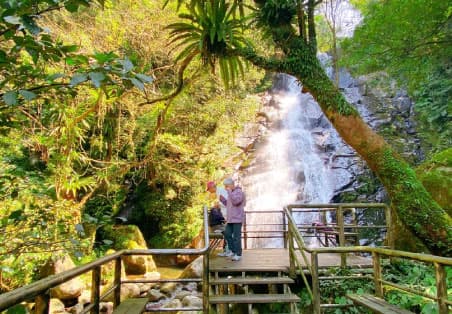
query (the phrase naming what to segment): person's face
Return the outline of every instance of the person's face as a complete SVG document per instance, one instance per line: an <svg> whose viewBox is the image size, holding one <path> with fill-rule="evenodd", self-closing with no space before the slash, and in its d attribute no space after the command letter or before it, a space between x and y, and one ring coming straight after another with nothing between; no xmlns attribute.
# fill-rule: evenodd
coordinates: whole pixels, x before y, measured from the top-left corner
<svg viewBox="0 0 452 314"><path fill-rule="evenodd" d="M225 189L229 191L231 191L232 190L234 186L232 185L225 185Z"/></svg>
<svg viewBox="0 0 452 314"><path fill-rule="evenodd" d="M209 192L212 193L216 193L216 186L210 186L208 189Z"/></svg>

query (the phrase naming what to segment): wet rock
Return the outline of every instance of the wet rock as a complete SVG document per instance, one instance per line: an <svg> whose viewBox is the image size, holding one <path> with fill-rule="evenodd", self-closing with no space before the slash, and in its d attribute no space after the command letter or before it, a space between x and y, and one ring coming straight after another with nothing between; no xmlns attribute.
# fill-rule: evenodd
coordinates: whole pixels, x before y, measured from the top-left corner
<svg viewBox="0 0 452 314"><path fill-rule="evenodd" d="M170 283L166 283L161 286L160 291L168 296L172 295L172 294L176 289L178 285L176 283L168 282Z"/></svg>
<svg viewBox="0 0 452 314"><path fill-rule="evenodd" d="M111 302L100 302L99 307L99 313L112 314L113 312L113 303Z"/></svg>
<svg viewBox="0 0 452 314"><path fill-rule="evenodd" d="M55 298L52 298L50 301L50 308L49 313L53 314L57 314L63 313L61 314L70 313L66 311L64 303L60 300Z"/></svg>
<svg viewBox="0 0 452 314"><path fill-rule="evenodd" d="M67 308L67 311L72 314L78 314L82 313L83 309L84 311L84 306L81 304L79 303L69 308Z"/></svg>
<svg viewBox="0 0 452 314"><path fill-rule="evenodd" d="M121 284L121 300L126 300L124 299L139 297L140 295L140 289L138 285L133 283L128 283L124 284Z"/></svg>
<svg viewBox="0 0 452 314"><path fill-rule="evenodd" d="M166 295L165 295L158 290L156 289L150 289L147 296L150 302L155 302L166 298Z"/></svg>
<svg viewBox="0 0 452 314"><path fill-rule="evenodd" d="M181 291L177 291L174 296L174 298L176 298L182 300L187 296L191 296L192 294L192 292L191 291L183 290Z"/></svg>
<svg viewBox="0 0 452 314"><path fill-rule="evenodd" d="M182 305L186 307L202 307L203 302L201 298L195 296L189 295L185 297L184 297L182 301Z"/></svg>
<svg viewBox="0 0 452 314"><path fill-rule="evenodd" d="M56 287L51 289L51 296L58 299L63 300L74 299L78 298L81 294L84 287L83 283L80 278L75 278ZM50 260L45 264L41 270L41 277L43 278L51 275L60 273L71 269L75 267L75 265L71 258L67 254L54 260Z"/></svg>
<svg viewBox="0 0 452 314"><path fill-rule="evenodd" d="M167 303L162 306L164 308L178 308L182 307L182 303L181 300L177 299L173 299L171 300Z"/></svg>
<svg viewBox="0 0 452 314"><path fill-rule="evenodd" d="M201 278L203 273L203 256L200 256L197 258L191 263L187 266L179 277L180 278Z"/></svg>
<svg viewBox="0 0 452 314"><path fill-rule="evenodd" d="M91 297L91 291L89 290L83 290L81 294L78 298L78 303L84 305L90 303Z"/></svg>

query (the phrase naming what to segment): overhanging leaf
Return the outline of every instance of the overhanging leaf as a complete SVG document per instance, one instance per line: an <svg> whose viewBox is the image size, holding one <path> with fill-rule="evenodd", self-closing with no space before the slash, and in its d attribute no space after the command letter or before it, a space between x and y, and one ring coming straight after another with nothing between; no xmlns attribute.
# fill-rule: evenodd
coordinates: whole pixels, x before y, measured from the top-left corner
<svg viewBox="0 0 452 314"><path fill-rule="evenodd" d="M90 72L88 75L92 82L95 87L98 88L100 87L102 82L105 78L105 76L103 73L99 72Z"/></svg>
<svg viewBox="0 0 452 314"><path fill-rule="evenodd" d="M27 90L19 90L19 94L23 96L25 100L29 101L34 99L38 96L36 94Z"/></svg>
<svg viewBox="0 0 452 314"><path fill-rule="evenodd" d="M78 73L74 75L71 80L70 83L71 86L75 86L81 83L86 81L87 80L87 76L86 74Z"/></svg>
<svg viewBox="0 0 452 314"><path fill-rule="evenodd" d="M137 76L136 77L142 81L142 82L147 83L151 83L153 80L153 78L147 75L146 75L139 73L135 75Z"/></svg>
<svg viewBox="0 0 452 314"><path fill-rule="evenodd" d="M141 83L141 81L134 78L132 78L130 79L134 86L136 86L138 89L143 90L144 90L145 86L144 85L142 81Z"/></svg>
<svg viewBox="0 0 452 314"><path fill-rule="evenodd" d="M12 105L16 105L17 103L17 96L18 96L17 92L13 91L8 91L10 92L6 92L3 96L3 100L6 104L11 106Z"/></svg>

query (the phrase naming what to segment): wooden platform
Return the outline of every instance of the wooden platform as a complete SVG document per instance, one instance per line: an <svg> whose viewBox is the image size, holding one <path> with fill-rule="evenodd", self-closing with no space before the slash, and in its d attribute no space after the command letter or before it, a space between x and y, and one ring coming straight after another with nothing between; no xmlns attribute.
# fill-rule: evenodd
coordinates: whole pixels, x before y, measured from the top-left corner
<svg viewBox="0 0 452 314"><path fill-rule="evenodd" d="M230 258L224 257L218 257L215 252L210 259L210 271L225 272L229 271L234 272L238 272L242 271L251 272L279 271L288 272L289 266L289 253L288 249L251 249L249 250L244 250L240 261L231 261ZM319 268L340 266L341 259L340 254L319 254ZM372 267L372 260L369 258L348 254L347 257L347 265L351 267L360 268L367 268ZM300 254L299 258L303 265L306 266ZM310 257L307 253L308 260L310 261Z"/></svg>

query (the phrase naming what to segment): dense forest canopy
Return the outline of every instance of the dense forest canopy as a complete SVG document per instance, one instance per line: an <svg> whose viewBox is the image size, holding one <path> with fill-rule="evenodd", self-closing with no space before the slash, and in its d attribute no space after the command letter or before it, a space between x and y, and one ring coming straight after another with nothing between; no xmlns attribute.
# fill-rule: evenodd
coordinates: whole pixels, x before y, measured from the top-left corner
<svg viewBox="0 0 452 314"><path fill-rule="evenodd" d="M219 1L166 2L146 0L108 1L68 0L12 1L0 0L0 235L1 289L6 290L32 280L30 269L53 253L68 250L77 257L101 254L113 243L107 239L94 245L96 230L112 224L111 218L130 206L131 199L143 214L134 221L147 223L150 243L156 246L183 246L199 231L199 210L203 202L204 182L212 178L218 179L228 172L241 150L234 147L234 137L246 120L252 120L260 101L254 94L265 89L270 81L263 70L290 73L301 81L305 90L310 91L344 139L361 154L388 189L394 206L404 223L436 254L450 255L451 242L450 217L439 207L416 179L413 171L384 141L364 124L325 74L316 57L317 47L315 11L320 1ZM450 5L445 1L416 1L415 9L393 17L384 12L392 5L412 8L403 1L377 1L357 1L367 15L354 38L344 43L345 54L357 71L386 71L401 83L409 76L408 86L421 100L419 109L432 126L431 130L450 140L446 132L450 131L450 45L445 44L450 38ZM368 41L388 46L383 37L396 44L383 59L375 60L367 50L372 46L378 54L381 48ZM381 33L388 22L397 23L394 40ZM424 8L432 13L421 18L422 26L409 23ZM438 151L449 144L431 142ZM412 72L420 57L425 65ZM405 41L403 32L418 36ZM407 59L402 53L405 48L411 50ZM431 47L428 54L423 54L426 46Z"/></svg>

